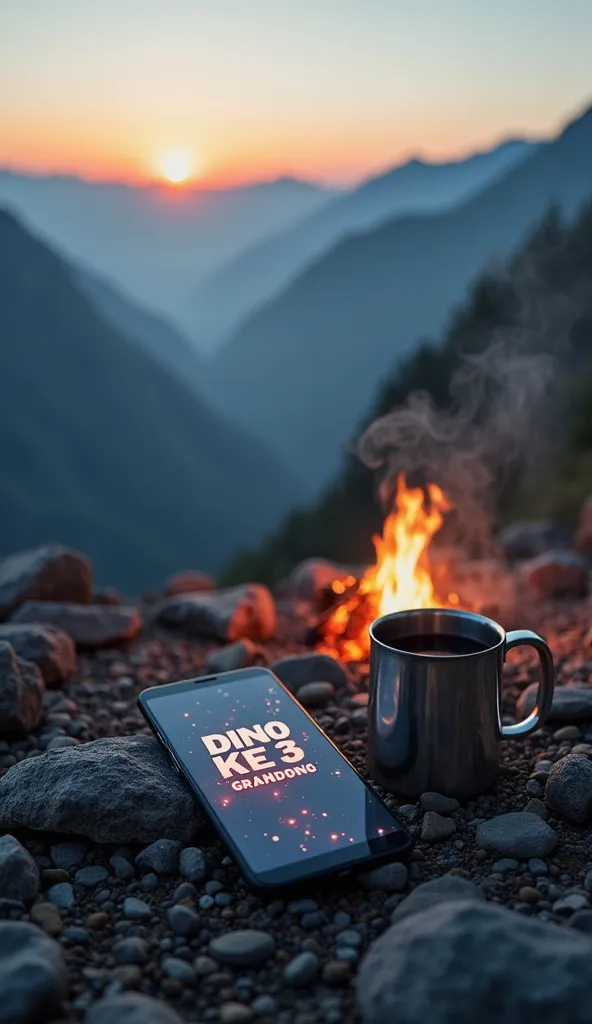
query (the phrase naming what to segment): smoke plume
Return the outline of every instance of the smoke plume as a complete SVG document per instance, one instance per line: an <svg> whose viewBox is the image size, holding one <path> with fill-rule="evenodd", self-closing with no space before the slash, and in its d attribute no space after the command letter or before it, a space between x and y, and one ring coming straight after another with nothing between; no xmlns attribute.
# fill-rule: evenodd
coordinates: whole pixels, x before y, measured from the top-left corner
<svg viewBox="0 0 592 1024"><path fill-rule="evenodd" d="M512 285L519 300L520 314L514 326L491 332L481 353L465 355L451 381L449 408L437 408L429 394L419 391L412 392L404 404L370 424L360 439L356 450L365 465L379 471L380 496L386 511L392 508L398 473L405 473L410 484L438 483L457 509L448 528L455 535L449 538L474 553L486 554L491 546L496 505L509 482L525 472L542 451L549 438L550 388L556 367L568 350L570 331L578 311L560 295L545 294L527 259L513 267Z"/></svg>

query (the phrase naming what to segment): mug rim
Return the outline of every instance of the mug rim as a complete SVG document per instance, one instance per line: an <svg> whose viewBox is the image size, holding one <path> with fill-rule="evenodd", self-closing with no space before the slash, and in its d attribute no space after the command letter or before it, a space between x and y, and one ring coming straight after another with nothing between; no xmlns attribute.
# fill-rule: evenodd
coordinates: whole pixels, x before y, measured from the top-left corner
<svg viewBox="0 0 592 1024"><path fill-rule="evenodd" d="M375 619L368 628L371 644L381 648L386 651L396 652L407 657L448 662L470 658L477 658L497 649L506 642L506 632L502 626L494 620L490 618L477 613L455 608L434 607L432 608L420 608L403 610L386 614ZM408 651L378 639L375 634L375 628L385 623L405 617L417 617L427 612L442 612L454 617L463 617L481 625L486 625L493 629L499 638L498 642L489 646L482 650L460 654L441 655L436 653L425 653Z"/></svg>

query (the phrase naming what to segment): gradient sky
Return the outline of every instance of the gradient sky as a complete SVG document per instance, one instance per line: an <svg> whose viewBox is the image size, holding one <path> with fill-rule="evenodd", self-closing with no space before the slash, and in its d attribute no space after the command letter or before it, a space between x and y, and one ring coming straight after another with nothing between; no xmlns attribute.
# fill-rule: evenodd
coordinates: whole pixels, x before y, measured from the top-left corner
<svg viewBox="0 0 592 1024"><path fill-rule="evenodd" d="M162 169L162 152L181 146L194 153L203 182L224 184L287 173L346 184L415 154L433 158L455 157L513 134L548 135L592 100L592 0L0 0L0 165L37 171L71 172L94 178L151 179Z"/></svg>

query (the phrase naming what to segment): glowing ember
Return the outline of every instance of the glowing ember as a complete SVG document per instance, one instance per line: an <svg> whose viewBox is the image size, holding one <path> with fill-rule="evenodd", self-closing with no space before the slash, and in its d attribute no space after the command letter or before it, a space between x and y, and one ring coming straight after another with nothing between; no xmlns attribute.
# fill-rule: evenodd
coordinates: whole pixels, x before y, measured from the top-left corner
<svg viewBox="0 0 592 1024"><path fill-rule="evenodd" d="M359 582L353 577L336 581L331 585L335 594L343 597L324 624L324 642L320 648L345 660L360 660L367 657L369 649L368 627L376 616L407 609L440 606L445 603L458 603L458 595L450 595L447 602L437 600L427 564L426 554L431 540L443 523L444 514L453 507L437 484L427 484L428 504L423 488L407 488L405 477L401 474L397 480L396 508L385 520L382 537L376 535L373 539L376 550L376 564L367 570Z"/></svg>

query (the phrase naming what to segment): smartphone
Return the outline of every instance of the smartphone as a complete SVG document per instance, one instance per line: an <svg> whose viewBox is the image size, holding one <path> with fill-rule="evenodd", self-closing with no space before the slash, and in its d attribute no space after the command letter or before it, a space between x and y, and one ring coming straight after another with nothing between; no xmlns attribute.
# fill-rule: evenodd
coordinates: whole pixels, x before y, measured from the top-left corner
<svg viewBox="0 0 592 1024"><path fill-rule="evenodd" d="M343 872L404 856L412 846L411 836L275 675L267 669L257 667L146 689L137 700L141 711L225 841L250 884L260 890L291 886L333 872Z"/></svg>

